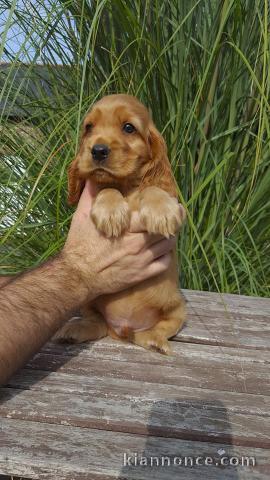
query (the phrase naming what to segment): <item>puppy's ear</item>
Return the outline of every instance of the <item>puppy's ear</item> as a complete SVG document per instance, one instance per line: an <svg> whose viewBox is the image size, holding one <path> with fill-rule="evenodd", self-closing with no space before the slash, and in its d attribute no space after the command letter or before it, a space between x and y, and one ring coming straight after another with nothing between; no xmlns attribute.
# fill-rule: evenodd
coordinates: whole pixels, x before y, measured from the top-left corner
<svg viewBox="0 0 270 480"><path fill-rule="evenodd" d="M70 166L68 170L68 204L73 205L77 204L80 198L83 189L85 184L85 180L81 178L79 174L78 163L78 154L77 156L73 161Z"/></svg>
<svg viewBox="0 0 270 480"><path fill-rule="evenodd" d="M166 191L171 195L178 198L176 183L172 172L170 163L167 154L167 147L164 139L152 122L149 128L149 135L148 139L150 152L150 158L146 166L146 170L143 176L141 187L144 188L148 186L156 186Z"/></svg>

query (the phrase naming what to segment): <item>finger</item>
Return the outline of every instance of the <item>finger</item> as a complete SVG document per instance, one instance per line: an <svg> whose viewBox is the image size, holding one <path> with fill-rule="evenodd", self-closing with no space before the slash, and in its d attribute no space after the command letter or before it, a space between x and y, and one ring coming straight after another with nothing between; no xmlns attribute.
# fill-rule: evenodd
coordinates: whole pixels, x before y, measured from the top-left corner
<svg viewBox="0 0 270 480"><path fill-rule="evenodd" d="M144 254L145 258L145 260L149 262L149 263L154 261L153 260L157 259L170 252L174 247L176 243L176 237L171 237L168 239L164 239L164 238L158 242L154 243L151 247L146 250Z"/></svg>
<svg viewBox="0 0 270 480"><path fill-rule="evenodd" d="M155 260L154 262L150 263L146 271L147 275L149 275L149 277L155 276L167 270L171 262L171 255L172 254L168 253L164 255Z"/></svg>
<svg viewBox="0 0 270 480"><path fill-rule="evenodd" d="M123 237L122 242L123 248L130 254L138 254L142 251L150 247L156 243L164 239L164 236L157 234L151 234L140 232L142 233L128 233Z"/></svg>
<svg viewBox="0 0 270 480"><path fill-rule="evenodd" d="M94 200L97 194L97 187L88 179L87 179L77 207L76 213L82 214L89 214Z"/></svg>

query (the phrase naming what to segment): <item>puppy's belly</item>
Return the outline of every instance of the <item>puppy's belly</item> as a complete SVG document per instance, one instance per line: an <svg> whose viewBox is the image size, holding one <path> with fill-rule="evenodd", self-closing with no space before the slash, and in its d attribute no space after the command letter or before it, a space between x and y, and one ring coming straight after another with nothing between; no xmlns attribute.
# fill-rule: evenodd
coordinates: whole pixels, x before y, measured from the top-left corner
<svg viewBox="0 0 270 480"><path fill-rule="evenodd" d="M152 327L157 323L158 319L158 311L156 308L146 307L138 310L134 310L131 305L130 307L126 302L125 308L120 308L116 309L114 305L113 308L111 305L103 306L99 309L106 320L107 324L116 332L118 336L123 337L127 336L131 333L150 329Z"/></svg>
<svg viewBox="0 0 270 480"><path fill-rule="evenodd" d="M105 319L107 323L119 337L129 337L134 332L148 330L155 326L163 317L164 313L180 301L180 295L178 287L178 276L174 252L170 268L153 279L148 279L133 287L131 287L127 290L112 294L102 296L97 298L94 303L94 307L100 312Z"/></svg>

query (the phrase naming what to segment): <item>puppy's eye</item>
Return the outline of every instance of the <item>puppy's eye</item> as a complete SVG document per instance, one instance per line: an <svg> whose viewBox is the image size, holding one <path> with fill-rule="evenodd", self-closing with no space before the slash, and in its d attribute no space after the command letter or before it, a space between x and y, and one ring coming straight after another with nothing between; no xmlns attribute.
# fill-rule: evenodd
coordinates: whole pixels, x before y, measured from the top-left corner
<svg viewBox="0 0 270 480"><path fill-rule="evenodd" d="M130 123L125 123L123 126L123 131L126 133L132 133L136 131L136 128Z"/></svg>
<svg viewBox="0 0 270 480"><path fill-rule="evenodd" d="M93 127L92 123L89 123L85 125L85 130L87 133L91 132L91 131Z"/></svg>

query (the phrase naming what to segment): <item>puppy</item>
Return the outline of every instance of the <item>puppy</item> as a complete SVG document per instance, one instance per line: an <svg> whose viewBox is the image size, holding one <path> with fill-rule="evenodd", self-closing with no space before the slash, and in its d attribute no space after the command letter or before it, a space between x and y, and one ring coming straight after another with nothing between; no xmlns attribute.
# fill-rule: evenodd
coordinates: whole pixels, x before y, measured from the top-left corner
<svg viewBox="0 0 270 480"><path fill-rule="evenodd" d="M134 97L124 94L108 95L96 103L84 119L82 135L79 151L68 172L69 186L69 204L76 204L80 197L86 178L97 184L100 190L94 202L91 215L97 229L108 237L117 237L129 228L130 216L131 211L138 211L143 225L147 232L165 236L176 235L185 217L185 211L177 202L177 190L167 155L167 149L163 138L154 125L146 108ZM178 275L176 249L171 255L171 262L167 271L134 287L117 294L104 295L82 309L82 318L72 320L56 333L56 340L77 343L93 340L109 335L114 338L124 338L140 346L165 354L171 353L168 339L176 334L183 324L185 317L185 306L178 287Z"/></svg>

